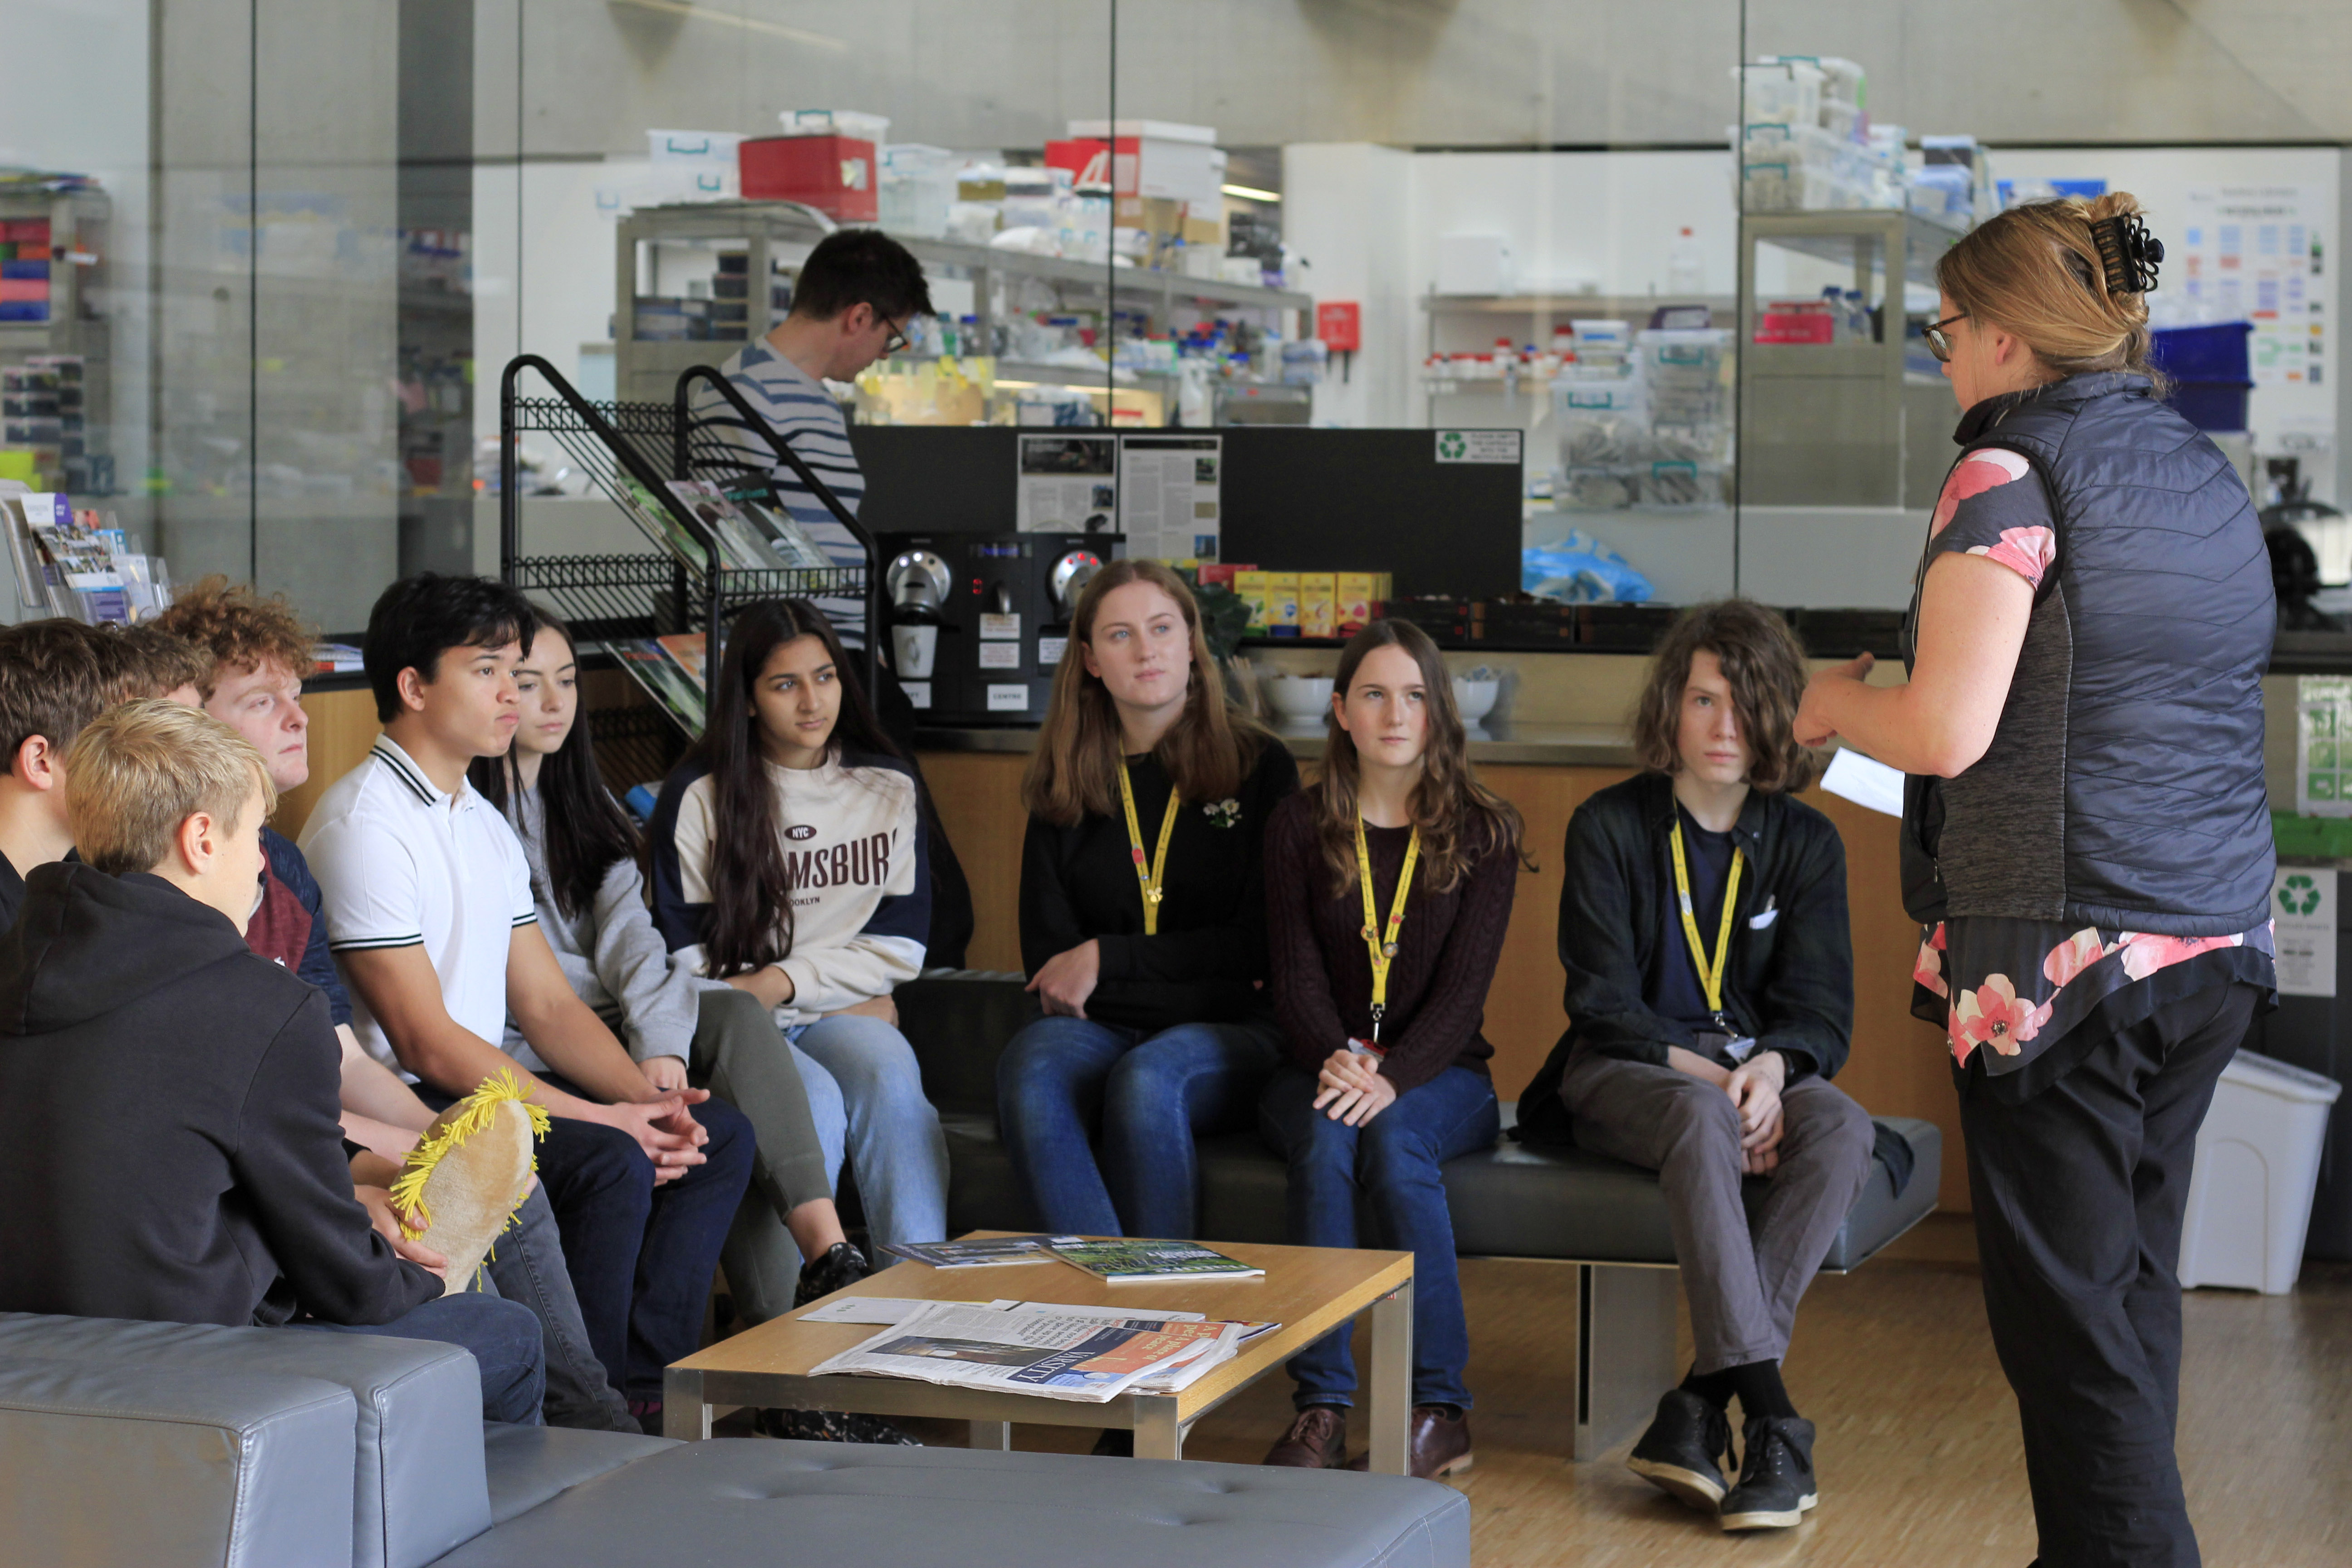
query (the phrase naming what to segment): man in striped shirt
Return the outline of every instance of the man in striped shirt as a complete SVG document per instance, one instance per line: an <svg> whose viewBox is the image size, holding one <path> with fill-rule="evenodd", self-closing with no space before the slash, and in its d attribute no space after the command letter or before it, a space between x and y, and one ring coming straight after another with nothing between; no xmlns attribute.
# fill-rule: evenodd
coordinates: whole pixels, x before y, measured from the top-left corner
<svg viewBox="0 0 2352 1568"><path fill-rule="evenodd" d="M854 516L866 489L842 411L825 381L847 383L906 342L905 329L912 317L933 310L921 265L907 249L877 229L843 229L816 245L796 277L789 316L763 337L748 342L720 368L740 394L789 444ZM735 410L708 385L699 385L692 407L693 417L720 439L746 470L770 475L789 515L835 562L848 568L865 565L864 549L815 494L777 458L763 433L747 427ZM865 646L865 608L861 598L847 595L817 596L815 602L850 647Z"/></svg>

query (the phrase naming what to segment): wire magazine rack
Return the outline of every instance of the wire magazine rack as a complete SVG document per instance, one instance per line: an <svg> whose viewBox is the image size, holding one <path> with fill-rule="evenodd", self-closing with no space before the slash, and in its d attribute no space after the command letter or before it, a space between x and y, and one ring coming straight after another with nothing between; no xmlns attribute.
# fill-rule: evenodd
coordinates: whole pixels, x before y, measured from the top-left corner
<svg viewBox="0 0 2352 1568"><path fill-rule="evenodd" d="M755 602L783 597L856 597L866 605L863 674L869 695L878 676L880 572L876 542L829 487L717 369L696 365L681 374L672 404L591 402L542 357L526 353L508 362L500 385L500 573L505 581L557 609L583 645L603 647L688 740L702 731L708 673L719 670L725 630L732 617ZM737 445L745 430L758 436L861 545L866 562L856 566L768 568L734 565L710 527L667 488L671 480L706 480L730 495L784 511L765 468L747 466ZM652 549L625 554L530 554L523 538L522 437L550 437L567 459L645 535ZM691 403L698 386L712 390L730 425L692 416ZM546 395L523 395L526 371L544 384Z"/></svg>

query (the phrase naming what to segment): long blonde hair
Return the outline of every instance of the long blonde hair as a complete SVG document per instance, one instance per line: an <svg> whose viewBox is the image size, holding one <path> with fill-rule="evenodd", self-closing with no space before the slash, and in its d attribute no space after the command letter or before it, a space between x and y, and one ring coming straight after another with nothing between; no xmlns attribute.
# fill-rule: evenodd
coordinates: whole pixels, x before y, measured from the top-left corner
<svg viewBox="0 0 2352 1568"><path fill-rule="evenodd" d="M2112 217L2139 216L2140 203L2129 193L2113 192L2090 200L2073 196L2012 207L1986 221L1954 245L1936 264L1937 286L1960 311L2011 331L2028 346L2041 364L2060 376L2103 371L2127 371L2162 381L2149 362L2152 342L2144 295L2110 289L2091 225Z"/></svg>
<svg viewBox="0 0 2352 1568"><path fill-rule="evenodd" d="M1333 688L1343 701L1364 658L1381 647L1397 647L1415 660L1424 684L1426 734L1421 773L1409 803L1413 825L1421 835L1420 858L1426 887L1440 893L1452 890L1479 861L1503 851L1527 861L1521 848L1523 824L1517 809L1479 782L1467 755L1466 734L1442 656L1424 630L1407 622L1381 618L1367 625L1344 648ZM1356 828L1359 808L1360 760L1352 739L1333 712L1327 713L1327 744L1318 780L1307 793L1323 859L1332 873L1335 893L1344 893L1358 879Z"/></svg>
<svg viewBox="0 0 2352 1568"><path fill-rule="evenodd" d="M1185 708L1152 752L1183 800L1211 803L1234 795L1273 738L1256 721L1228 703L1220 670L1207 646L1196 601L1185 581L1160 562L1123 559L1108 564L1091 580L1080 596L1034 751L1022 784L1023 805L1030 814L1060 827L1073 825L1087 813L1108 816L1118 810L1117 770L1122 754L1121 728L1114 700L1103 681L1086 668L1085 655L1104 598L1115 589L1139 582L1155 586L1175 602L1186 622L1192 658Z"/></svg>

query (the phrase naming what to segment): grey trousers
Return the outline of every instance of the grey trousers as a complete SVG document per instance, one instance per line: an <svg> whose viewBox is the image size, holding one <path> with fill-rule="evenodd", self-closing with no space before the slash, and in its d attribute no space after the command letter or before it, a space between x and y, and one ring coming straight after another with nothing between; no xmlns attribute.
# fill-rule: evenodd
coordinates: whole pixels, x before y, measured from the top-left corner
<svg viewBox="0 0 2352 1568"><path fill-rule="evenodd" d="M1560 1085L1579 1145L1660 1173L1696 1343L1696 1371L1701 1373L1786 1356L1799 1301L1870 1174L1874 1137L1872 1121L1856 1102L1826 1080L1811 1077L1788 1084L1782 1094L1785 1124L1778 1167L1768 1179L1752 1224L1743 1198L1744 1167L1738 1111L1724 1090L1673 1068L1586 1053L1571 1061Z"/></svg>
<svg viewBox="0 0 2352 1568"><path fill-rule="evenodd" d="M689 1080L734 1105L751 1121L758 1143L751 1181L721 1250L720 1260L739 1313L748 1323L761 1323L791 1310L802 1259L782 1219L803 1203L833 1196L832 1177L793 1054L768 1010L751 994L730 987L702 992L689 1068Z"/></svg>
<svg viewBox="0 0 2352 1568"><path fill-rule="evenodd" d="M558 1227L543 1188L535 1187L518 1210L513 1225L495 1240L486 1268L490 1293L524 1305L539 1319L542 1330L546 1378L542 1414L548 1426L640 1434L643 1426L629 1413L625 1398L613 1387L588 1339L574 1289L566 1268Z"/></svg>

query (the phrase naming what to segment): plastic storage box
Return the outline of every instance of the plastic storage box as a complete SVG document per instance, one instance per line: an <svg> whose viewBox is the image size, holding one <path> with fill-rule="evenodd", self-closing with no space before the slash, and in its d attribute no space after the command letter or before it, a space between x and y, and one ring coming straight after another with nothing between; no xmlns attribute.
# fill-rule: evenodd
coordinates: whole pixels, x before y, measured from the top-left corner
<svg viewBox="0 0 2352 1568"><path fill-rule="evenodd" d="M2182 379L2175 382L2166 399L2177 412L2200 430L2210 432L2235 432L2248 429L2248 396L2253 385L2252 380L2209 381Z"/></svg>
<svg viewBox="0 0 2352 1568"><path fill-rule="evenodd" d="M2167 374L2179 381L2235 383L2249 379L2251 321L2240 321L2156 330L2152 334L2152 362Z"/></svg>
<svg viewBox="0 0 2352 1568"><path fill-rule="evenodd" d="M2299 1273L2330 1110L2341 1088L2332 1079L2242 1049L2223 1070L2199 1136L2187 1204L2179 1274L2183 1287L2212 1285L2284 1294L2293 1289Z"/></svg>
<svg viewBox="0 0 2352 1568"><path fill-rule="evenodd" d="M802 203L843 222L873 223L878 219L878 180L876 145L873 142L841 136L784 135L744 140L739 149L741 195L748 201L785 200Z"/></svg>

